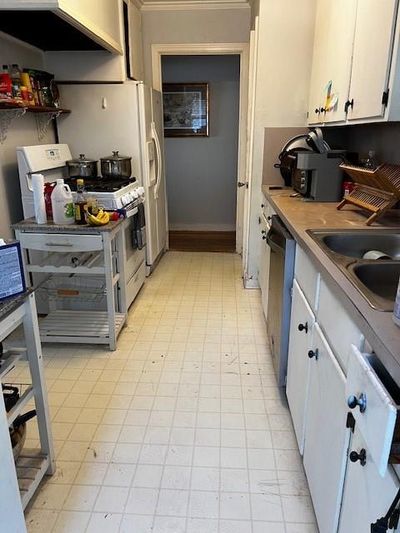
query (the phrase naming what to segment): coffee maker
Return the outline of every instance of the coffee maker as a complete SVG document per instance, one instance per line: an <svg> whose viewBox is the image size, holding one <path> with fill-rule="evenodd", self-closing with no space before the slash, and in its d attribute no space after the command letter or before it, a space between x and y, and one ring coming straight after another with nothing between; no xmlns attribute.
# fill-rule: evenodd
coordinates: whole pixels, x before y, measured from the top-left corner
<svg viewBox="0 0 400 533"><path fill-rule="evenodd" d="M338 167L343 160L345 155L344 150L328 150L324 153L308 152L298 152L297 157L296 165L293 170L292 179L292 186L294 190L310 201L328 202L332 202L340 200L342 196L342 170Z"/></svg>

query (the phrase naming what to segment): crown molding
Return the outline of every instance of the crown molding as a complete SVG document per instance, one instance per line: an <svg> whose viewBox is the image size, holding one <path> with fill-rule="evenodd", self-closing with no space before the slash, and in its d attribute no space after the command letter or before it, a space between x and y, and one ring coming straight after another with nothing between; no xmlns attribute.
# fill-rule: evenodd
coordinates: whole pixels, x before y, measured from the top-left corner
<svg viewBox="0 0 400 533"><path fill-rule="evenodd" d="M199 10L219 10L224 9L228 10L245 9L250 9L250 6L247 0L212 0L198 1L192 0L186 1L172 0L168 1L158 0L144 0L141 10L144 11L176 11Z"/></svg>

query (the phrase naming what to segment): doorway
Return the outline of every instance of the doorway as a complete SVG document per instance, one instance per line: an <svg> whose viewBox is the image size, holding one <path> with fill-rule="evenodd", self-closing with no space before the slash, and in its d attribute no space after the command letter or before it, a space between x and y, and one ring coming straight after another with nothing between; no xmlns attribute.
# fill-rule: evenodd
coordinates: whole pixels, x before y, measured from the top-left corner
<svg viewBox="0 0 400 533"><path fill-rule="evenodd" d="M224 56L235 55L240 57L240 72L239 123L237 153L235 157L237 161L237 171L236 180L238 185L236 199L236 252L240 254L247 248L248 233L246 229L248 225L246 206L248 197L247 190L247 168L246 163L248 138L247 137L248 91L249 59L249 43L190 43L186 44L152 44L152 81L154 89L162 91L162 59L166 56L202 56Z"/></svg>
<svg viewBox="0 0 400 533"><path fill-rule="evenodd" d="M165 137L165 152L169 229L169 244L171 250L195 251L235 252L236 247L236 199L238 152L240 84L240 57L236 55L170 55L162 57L162 81L169 84L192 83L208 83L209 127L208 136L181 136Z"/></svg>

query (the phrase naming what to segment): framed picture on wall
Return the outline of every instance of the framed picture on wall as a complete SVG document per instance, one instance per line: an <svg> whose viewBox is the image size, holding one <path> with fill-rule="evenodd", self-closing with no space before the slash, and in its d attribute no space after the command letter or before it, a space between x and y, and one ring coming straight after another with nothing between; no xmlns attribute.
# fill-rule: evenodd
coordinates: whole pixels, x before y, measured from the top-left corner
<svg viewBox="0 0 400 533"><path fill-rule="evenodd" d="M164 133L165 137L176 137L201 136L205 137L209 135L209 90L208 83L165 83L163 86L164 129Z"/></svg>

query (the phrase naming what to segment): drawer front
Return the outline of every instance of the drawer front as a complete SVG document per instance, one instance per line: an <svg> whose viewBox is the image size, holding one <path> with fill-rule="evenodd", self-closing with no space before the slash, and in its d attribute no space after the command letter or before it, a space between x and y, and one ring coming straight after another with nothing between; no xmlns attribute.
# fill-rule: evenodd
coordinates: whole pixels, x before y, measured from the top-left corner
<svg viewBox="0 0 400 533"><path fill-rule="evenodd" d="M130 306L136 297L145 280L146 274L146 266L144 262L143 262L137 271L127 283L126 288L126 297L127 309Z"/></svg>
<svg viewBox="0 0 400 533"><path fill-rule="evenodd" d="M80 252L101 250L103 247L101 235L94 235L58 234L20 233L19 238L22 247L27 249L54 252Z"/></svg>
<svg viewBox="0 0 400 533"><path fill-rule="evenodd" d="M271 218L274 213L275 215L275 211L271 204L265 199L263 203L262 212L263 215L269 224L271 222Z"/></svg>
<svg viewBox="0 0 400 533"><path fill-rule="evenodd" d="M309 259L304 251L298 245L296 248L295 271L295 277L303 292L312 310L315 312L318 304L318 298L320 275L317 270Z"/></svg>
<svg viewBox="0 0 400 533"><path fill-rule="evenodd" d="M321 279L319 293L319 300L317 316L317 320L329 341L332 349L337 357L338 361L345 373L346 373L351 352L351 345L355 345L358 349L362 350L364 343L364 337L347 313L339 299L334 295L325 282Z"/></svg>
<svg viewBox="0 0 400 533"><path fill-rule="evenodd" d="M363 436L370 456L375 463L381 476L386 473L397 415L397 407L393 400L388 393L368 361L368 355L360 352L357 347L353 346L349 362L346 386L346 399L356 421L356 427ZM361 405L355 405L355 398Z"/></svg>

